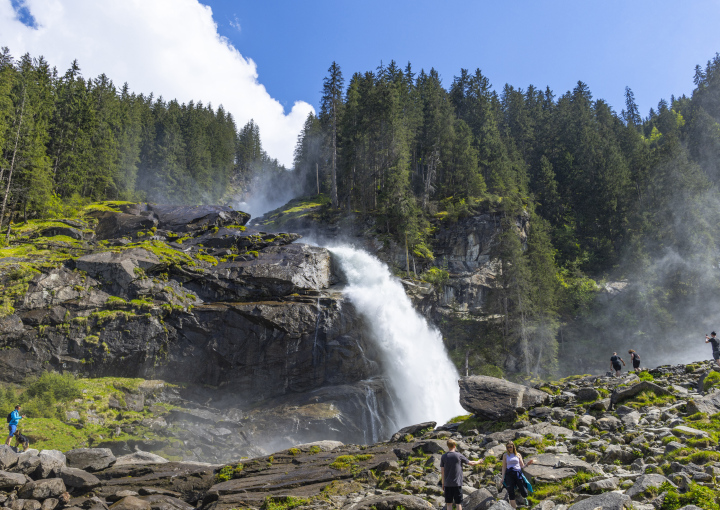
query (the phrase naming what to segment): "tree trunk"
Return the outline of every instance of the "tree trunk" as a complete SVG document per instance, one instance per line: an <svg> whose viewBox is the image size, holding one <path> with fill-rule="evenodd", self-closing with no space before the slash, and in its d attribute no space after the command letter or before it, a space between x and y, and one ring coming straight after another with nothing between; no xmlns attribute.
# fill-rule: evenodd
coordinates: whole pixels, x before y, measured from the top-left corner
<svg viewBox="0 0 720 510"><path fill-rule="evenodd" d="M16 160L17 150L21 128L24 116L24 108L26 96L25 90L23 90L23 98L18 126L11 163L8 175L8 181L0 212L0 229L2 226L8 197L10 190L11 182Z"/></svg>

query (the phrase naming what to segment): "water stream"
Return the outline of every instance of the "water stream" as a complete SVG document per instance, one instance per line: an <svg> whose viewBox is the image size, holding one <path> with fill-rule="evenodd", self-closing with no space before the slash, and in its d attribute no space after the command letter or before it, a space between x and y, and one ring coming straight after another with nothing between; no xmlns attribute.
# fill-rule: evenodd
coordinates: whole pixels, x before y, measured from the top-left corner
<svg viewBox="0 0 720 510"><path fill-rule="evenodd" d="M400 427L431 420L444 424L449 418L466 413L459 404L458 372L450 360L439 332L428 325L427 321L416 311L399 281L391 275L386 265L366 252L346 246L328 248L339 263L348 281L344 292L369 325L373 337L383 358L384 375L388 382L392 400L396 405L397 423ZM367 403L371 413L376 412L376 406L369 399Z"/></svg>

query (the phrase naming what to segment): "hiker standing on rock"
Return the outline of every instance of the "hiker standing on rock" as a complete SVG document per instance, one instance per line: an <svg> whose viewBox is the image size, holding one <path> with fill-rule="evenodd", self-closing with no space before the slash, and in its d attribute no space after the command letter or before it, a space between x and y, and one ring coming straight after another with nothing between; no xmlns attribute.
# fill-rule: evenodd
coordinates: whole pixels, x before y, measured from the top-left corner
<svg viewBox="0 0 720 510"><path fill-rule="evenodd" d="M518 489L523 498L527 498L528 495L522 470L525 467L533 463L535 459L531 459L525 464L522 458L522 455L518 453L514 443L511 441L506 444L507 451L503 454L502 463L502 476L503 484L507 490L510 504L513 508L517 508L515 497L515 489Z"/></svg>
<svg viewBox="0 0 720 510"><path fill-rule="evenodd" d="M6 445L9 445L11 440L13 437L17 428L18 422L26 416L20 414L20 409L21 407L18 403L13 411L9 414L7 419L8 423L9 434L6 440Z"/></svg>
<svg viewBox="0 0 720 510"><path fill-rule="evenodd" d="M612 369L615 371L615 375L616 377L620 376L620 374L622 367L626 365L625 364L624 360L617 355L617 352L613 352L613 356L610 358L611 364ZM622 366L619 364L622 363Z"/></svg>
<svg viewBox="0 0 720 510"><path fill-rule="evenodd" d="M452 510L453 501L455 503L457 510L462 510L462 498L463 500L462 487L463 478L462 467L463 464L476 465L481 461L471 461L464 456L456 451L456 442L451 439L447 439L448 452L442 455L440 463L441 469L441 477L447 510Z"/></svg>
<svg viewBox="0 0 720 510"><path fill-rule="evenodd" d="M631 348L628 352L630 355L632 364L635 372L640 372L640 358L636 351L632 349Z"/></svg>
<svg viewBox="0 0 720 510"><path fill-rule="evenodd" d="M705 335L705 343L712 343L712 350L713 358L718 365L720 365L720 339L716 339L716 332L712 331L711 336Z"/></svg>

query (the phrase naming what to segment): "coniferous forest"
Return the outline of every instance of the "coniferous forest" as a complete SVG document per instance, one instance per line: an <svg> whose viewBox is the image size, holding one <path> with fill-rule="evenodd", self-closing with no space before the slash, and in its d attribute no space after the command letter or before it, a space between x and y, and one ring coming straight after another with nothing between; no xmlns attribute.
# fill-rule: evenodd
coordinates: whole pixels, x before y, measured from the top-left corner
<svg viewBox="0 0 720 510"><path fill-rule="evenodd" d="M624 108L618 113L580 81L571 92L557 93L548 88L504 86L497 91L480 70L462 70L447 84L435 70L417 72L394 62L346 79L335 62L324 79L320 115L309 115L296 147L294 169L287 171L263 151L258 128L252 121L240 130L224 108L133 93L126 84L118 89L106 76L83 78L77 61L62 75L41 57L23 56L17 60L4 48L0 56L0 229L22 219L53 216L73 204L103 199L124 199L176 203L223 203L252 190L253 182L270 177L309 194L326 193L336 214L371 215L384 235L407 244L422 268L439 267L430 242L438 221L453 221L488 209L503 216L499 248L502 270L489 302L489 312L504 319L471 324L474 333L456 336L457 349L473 348L479 366L540 376L581 366L597 364L597 357L627 345L661 351L670 343L706 333L720 315L718 266L720 154L720 54L694 71L695 89L690 96L664 98L643 117L628 87ZM612 301L597 289L618 280L629 283ZM527 239L518 235L519 218L528 218Z"/></svg>

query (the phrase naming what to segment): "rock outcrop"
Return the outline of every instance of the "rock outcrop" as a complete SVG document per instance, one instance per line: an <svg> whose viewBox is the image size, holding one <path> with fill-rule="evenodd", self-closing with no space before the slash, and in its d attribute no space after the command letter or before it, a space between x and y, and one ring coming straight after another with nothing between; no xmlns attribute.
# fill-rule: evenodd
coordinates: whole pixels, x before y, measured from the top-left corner
<svg viewBox="0 0 720 510"><path fill-rule="evenodd" d="M226 460L263 451L258 449L280 437L285 444L320 439L366 441L365 423L373 419L375 428L389 438L392 415L374 344L368 339L364 322L333 286L339 281L327 249L294 243L301 236L290 233L269 234L246 226L249 215L224 206L172 206L148 204L112 203L92 207L75 226L56 222L17 234L16 242L56 243L43 237L66 227L80 229L83 240L38 258L0 259L0 284L11 289L20 276L24 286L0 322L4 348L0 351L1 380L16 383L50 369L88 377L111 376L150 379L183 385L126 394L112 406L139 412L162 400L184 409L144 419L140 426L154 431L154 439L143 442L104 440L91 446L107 446L114 455L129 454L136 447L157 451L168 446L156 437L179 427L186 447L173 446L173 455L190 460ZM103 462L87 464L75 454L72 467L99 471ZM371 416L365 403L370 394L386 414Z"/></svg>
<svg viewBox="0 0 720 510"><path fill-rule="evenodd" d="M514 418L516 411L524 412L528 408L541 405L548 400L548 394L542 391L501 379L487 376L471 376L461 378L459 382L460 390L460 404L468 411L489 420L505 420Z"/></svg>

